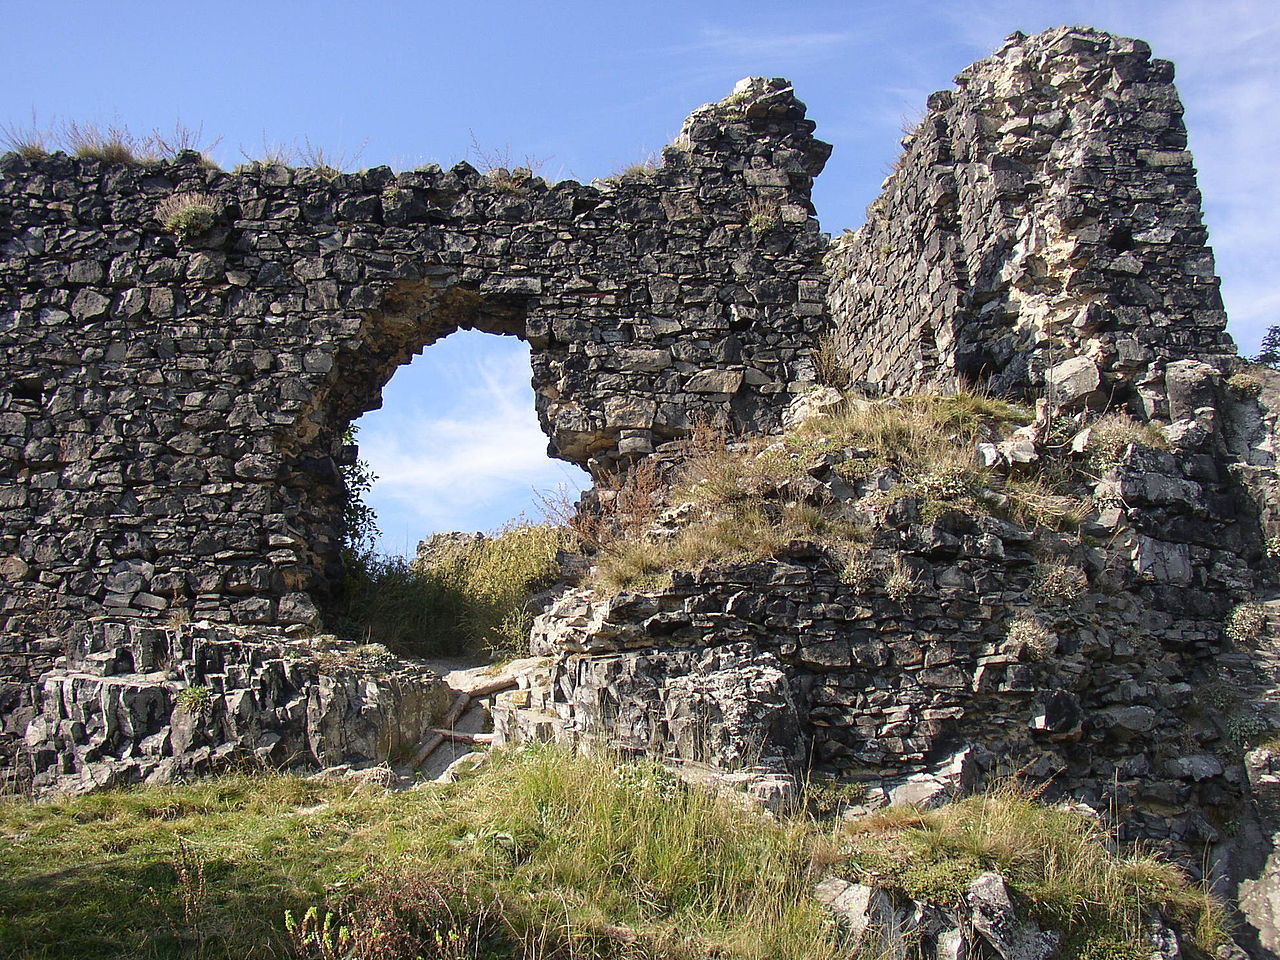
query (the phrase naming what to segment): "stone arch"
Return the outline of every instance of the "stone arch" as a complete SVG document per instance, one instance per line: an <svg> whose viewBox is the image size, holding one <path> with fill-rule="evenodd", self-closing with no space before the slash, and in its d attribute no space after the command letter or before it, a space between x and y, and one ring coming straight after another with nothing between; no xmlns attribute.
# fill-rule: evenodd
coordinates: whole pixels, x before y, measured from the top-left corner
<svg viewBox="0 0 1280 960"><path fill-rule="evenodd" d="M382 391L397 371L426 349L461 329L524 339L529 298L513 293L484 293L449 276L442 280L396 281L389 286L378 307L365 312L356 337L336 351L324 382L315 392L313 405L281 439L281 451L285 454L283 486L301 515L308 518L309 566L322 574L304 585L313 600L326 600L343 577L338 548L343 536L340 522L344 497L339 468L351 462L355 451L344 449L344 439L351 422L382 405Z"/></svg>

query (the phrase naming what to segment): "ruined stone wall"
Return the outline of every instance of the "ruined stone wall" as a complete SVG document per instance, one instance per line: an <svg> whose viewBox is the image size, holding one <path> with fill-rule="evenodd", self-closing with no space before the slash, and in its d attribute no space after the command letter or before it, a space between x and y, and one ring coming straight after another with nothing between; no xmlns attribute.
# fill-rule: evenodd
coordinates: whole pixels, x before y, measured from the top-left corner
<svg viewBox="0 0 1280 960"><path fill-rule="evenodd" d="M351 419L379 405L382 385L412 354L461 326L520 336L531 344L538 413L556 456L599 470L644 453L701 417L756 431L777 423L780 396L811 377L811 345L823 319L822 247L808 193L829 152L785 81L756 80L692 115L659 169L586 186L571 181L551 185L520 171L481 175L466 164L399 173L383 168L347 175L258 164L232 174L204 168L193 153L156 165L109 164L59 155L29 162L11 154L0 161L0 421L0 648L6 676L33 673L14 660L70 617L111 614L163 620L174 611L237 624L309 625L336 576L343 431ZM213 227L189 239L171 234L156 217L159 202L191 191L209 195L218 215Z"/></svg>
<svg viewBox="0 0 1280 960"><path fill-rule="evenodd" d="M829 259L836 346L855 378L894 392L990 384L995 390L1024 389L1052 396L1057 363L1079 355L1097 364L1089 374L1099 394L1129 400L1146 416L1164 416L1147 384L1167 361L1233 354L1206 235L1171 62L1151 58L1147 44L1091 30L1060 28L1030 38L1016 33L996 54L957 75L955 89L935 93L862 228L837 240Z"/></svg>
<svg viewBox="0 0 1280 960"><path fill-rule="evenodd" d="M1021 529L969 517L925 524L902 496L899 513L875 521L879 569L910 568L912 595L848 583L819 555L684 576L659 596L600 604L571 597L553 610L541 644L555 659L546 686L510 708L511 731L546 722L569 737L613 736L725 768L746 752L797 773L808 763L895 789L972 745L1011 762L1035 752L1093 799L1100 783L1125 781L1106 802L1144 802L1151 836L1209 836L1195 812L1239 799L1239 772L1210 762L1223 731L1208 726L1181 754L1144 759L1140 738L1170 740L1190 710L1189 689L1221 668L1220 623L1261 582L1262 528L1236 480L1238 462L1259 466L1250 488L1274 490L1273 415L1225 433L1219 359L1230 350L1169 67L1136 42L1067 29L1015 40L937 95L865 228L829 249L813 218L809 187L829 154L785 81L752 80L691 116L660 168L595 184L548 184L521 171L372 170L351 176L265 165L230 174L204 168L193 154L145 168L69 158L0 159L0 711L14 734L36 713L35 680L44 675L43 700L29 738L45 777L149 776L176 754L197 765L222 743L250 753L312 741L299 714L327 675L289 667L281 639L308 631L338 578L341 435L409 356L460 327L521 336L531 344L538 413L554 454L603 473L711 419L748 434L776 430L792 398L810 388L822 335L831 335L852 377L896 392L984 383L1082 405L1121 405L1167 423L1168 454L1134 451L1092 491L1096 507L1068 558L1088 580L1079 607L1034 597L1042 563ZM166 198L197 191L212 197L215 223L192 237L174 236L155 215ZM1059 644L1041 660L1007 643L1009 622L1024 606L1052 625ZM221 706L198 732L178 714L176 690L208 681ZM343 701L384 731L396 710L375 686ZM170 663L161 671L135 637L158 637ZM127 701L146 714L119 726L114 705ZM1047 421L1039 421L1029 457L1045 452ZM374 755L362 745L312 756Z"/></svg>

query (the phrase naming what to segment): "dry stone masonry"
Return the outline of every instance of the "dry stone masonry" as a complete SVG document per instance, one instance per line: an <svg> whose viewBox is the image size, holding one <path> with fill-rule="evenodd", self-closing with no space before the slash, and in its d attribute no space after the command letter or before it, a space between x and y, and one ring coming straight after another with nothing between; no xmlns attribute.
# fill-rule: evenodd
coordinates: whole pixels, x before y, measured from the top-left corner
<svg viewBox="0 0 1280 960"><path fill-rule="evenodd" d="M898 480L881 470L848 483L840 466L857 451L817 456L791 494L870 528L863 573L854 575L818 543L793 542L774 559L675 572L670 586L604 598L569 588L538 619L518 689L496 694L495 739L622 744L783 804L811 774L860 785L863 804L934 802L1014 769L1052 785L1049 794L1087 803L1226 881L1251 877L1254 928L1275 949L1270 808L1249 799L1274 789L1273 755L1243 750L1279 718L1273 556L1280 534L1275 463L1280 377L1236 374L1170 66L1141 42L1064 27L1010 42L935 95L862 229L829 243L815 222L809 191L830 151L785 80L751 79L690 117L658 168L593 183L547 183L523 170L325 171L259 164L231 173L205 168L194 153L146 167L64 157L0 159L0 707L9 762L47 791L170 778L244 761L319 766L412 760L459 701L425 666L347 643L312 640L325 601L340 584L343 434L411 355L461 327L522 337L531 345L538 414L553 454L605 476L649 457L667 465L702 420L751 436L768 435L833 403L820 375L877 396L978 387L1041 401L1035 425L973 451L977 463L1015 477L1046 457L1089 457L1102 441L1085 429L1058 436L1064 416L1123 409L1158 432L1166 449L1122 443L1081 492L1090 507L1078 534L1045 536L991 514L927 511L920 496L883 496Z"/></svg>
<svg viewBox="0 0 1280 960"><path fill-rule="evenodd" d="M1206 359L1234 353L1200 214L1198 192L1170 62L1151 58L1147 44L1092 31L1060 29L1029 38L1016 33L993 57L970 66L956 78L956 88L932 94L924 120L904 141L904 152L861 229L837 241L829 257L836 344L853 377L896 392L989 383L999 390L1034 388L1040 395L1068 389L1073 397L1088 393L1095 402L1137 399L1151 416L1160 416L1158 383L1163 363L1190 358Z"/></svg>
<svg viewBox="0 0 1280 960"><path fill-rule="evenodd" d="M812 347L825 320L822 250L808 193L829 152L785 81L751 80L724 102L697 110L658 170L590 185L546 183L521 170L481 174L465 164L395 174L385 167L350 175L258 164L232 174L205 168L194 153L152 167L55 156L31 162L10 153L0 163L0 329L5 371L0 390L0 658L6 683L0 700L18 728L29 714L31 682L51 666L60 636L104 615L162 622L176 614L214 622L309 629L339 575L339 464L354 453L341 442L349 420L378 405L383 384L413 353L462 326L518 336L531 343L538 412L556 455L602 472L686 430L699 417L755 431L776 425L783 399L812 377ZM188 195L214 208L209 229L175 236L157 218L158 204Z"/></svg>

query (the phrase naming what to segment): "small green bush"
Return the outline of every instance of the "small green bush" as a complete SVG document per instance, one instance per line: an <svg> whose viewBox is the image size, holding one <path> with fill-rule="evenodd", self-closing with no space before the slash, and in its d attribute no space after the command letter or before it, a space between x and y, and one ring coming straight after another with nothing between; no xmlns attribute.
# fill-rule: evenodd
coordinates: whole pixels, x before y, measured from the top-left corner
<svg viewBox="0 0 1280 960"><path fill-rule="evenodd" d="M1267 624L1267 615L1266 608L1263 604L1251 601L1239 604L1233 608L1224 625L1223 632L1227 639L1238 645L1252 645L1263 637Z"/></svg>
<svg viewBox="0 0 1280 960"><path fill-rule="evenodd" d="M201 235L209 230L215 222L218 214L218 201L211 195L204 193L180 193L172 195L161 202L156 208L155 216L163 225L165 229L185 239Z"/></svg>
<svg viewBox="0 0 1280 960"><path fill-rule="evenodd" d="M1227 378L1226 383L1229 390L1238 397L1246 399L1252 399L1260 396L1264 386L1263 380L1257 374L1242 370L1234 373Z"/></svg>
<svg viewBox="0 0 1280 960"><path fill-rule="evenodd" d="M782 222L781 208L778 200L768 196L751 196L747 202L748 227L752 233L757 236L767 233L781 226Z"/></svg>
<svg viewBox="0 0 1280 960"><path fill-rule="evenodd" d="M188 713L198 713L203 711L211 704L213 696L212 691L207 686L197 685L191 685L179 691L175 699L177 706Z"/></svg>

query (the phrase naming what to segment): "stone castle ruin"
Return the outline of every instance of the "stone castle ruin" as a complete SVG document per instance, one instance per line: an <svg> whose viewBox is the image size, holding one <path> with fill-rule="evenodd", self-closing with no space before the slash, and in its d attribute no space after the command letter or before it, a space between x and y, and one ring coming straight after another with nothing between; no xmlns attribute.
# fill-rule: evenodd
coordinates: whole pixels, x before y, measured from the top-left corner
<svg viewBox="0 0 1280 960"><path fill-rule="evenodd" d="M776 800L814 769L867 784L868 803L938 798L1016 768L1183 855L1214 851L1212 871L1238 879L1263 873L1275 780L1267 751L1243 754L1229 724L1267 723L1278 683L1267 641L1277 515L1273 450L1278 387L1263 370L1243 390L1226 386L1235 367L1171 67L1142 43L1079 27L1010 40L934 96L862 229L831 241L821 233L809 193L830 152L786 80L754 78L691 115L656 169L591 184L547 183L522 170L480 173L468 165L346 174L262 164L231 173L206 168L195 153L146 167L66 157L0 159L0 578L0 715L8 764L51 790L212 771L223 758L330 765L411 757L451 703L448 686L410 661L364 663L339 642L315 649L323 605L340 585L343 435L404 361L458 328L518 336L530 343L538 415L554 455L605 476L672 453L704 421L746 438L775 434L832 371L864 398L977 389L1042 403L1038 428L977 454L1007 472L1038 457L1052 416L1123 410L1165 437L1164 449L1130 444L1096 480L1080 534L1043 543L1022 526L994 516L925 516L908 496L876 514L872 558L909 576L910 596L843 576L820 551L801 544L771 560L676 572L669 586L604 598L570 589L537 621L531 673L493 705L498 739L608 740L698 766ZM810 469L807 498L863 509L831 461ZM1007 642L1011 621L1032 607L1057 638L1048 653ZM175 233L156 213L173 196L208 208L211 222ZM1223 632L1242 605L1262 624L1248 649ZM180 698L195 686L212 698L197 711ZM1268 936L1269 900L1249 917ZM1203 692L1230 689L1207 708Z"/></svg>

